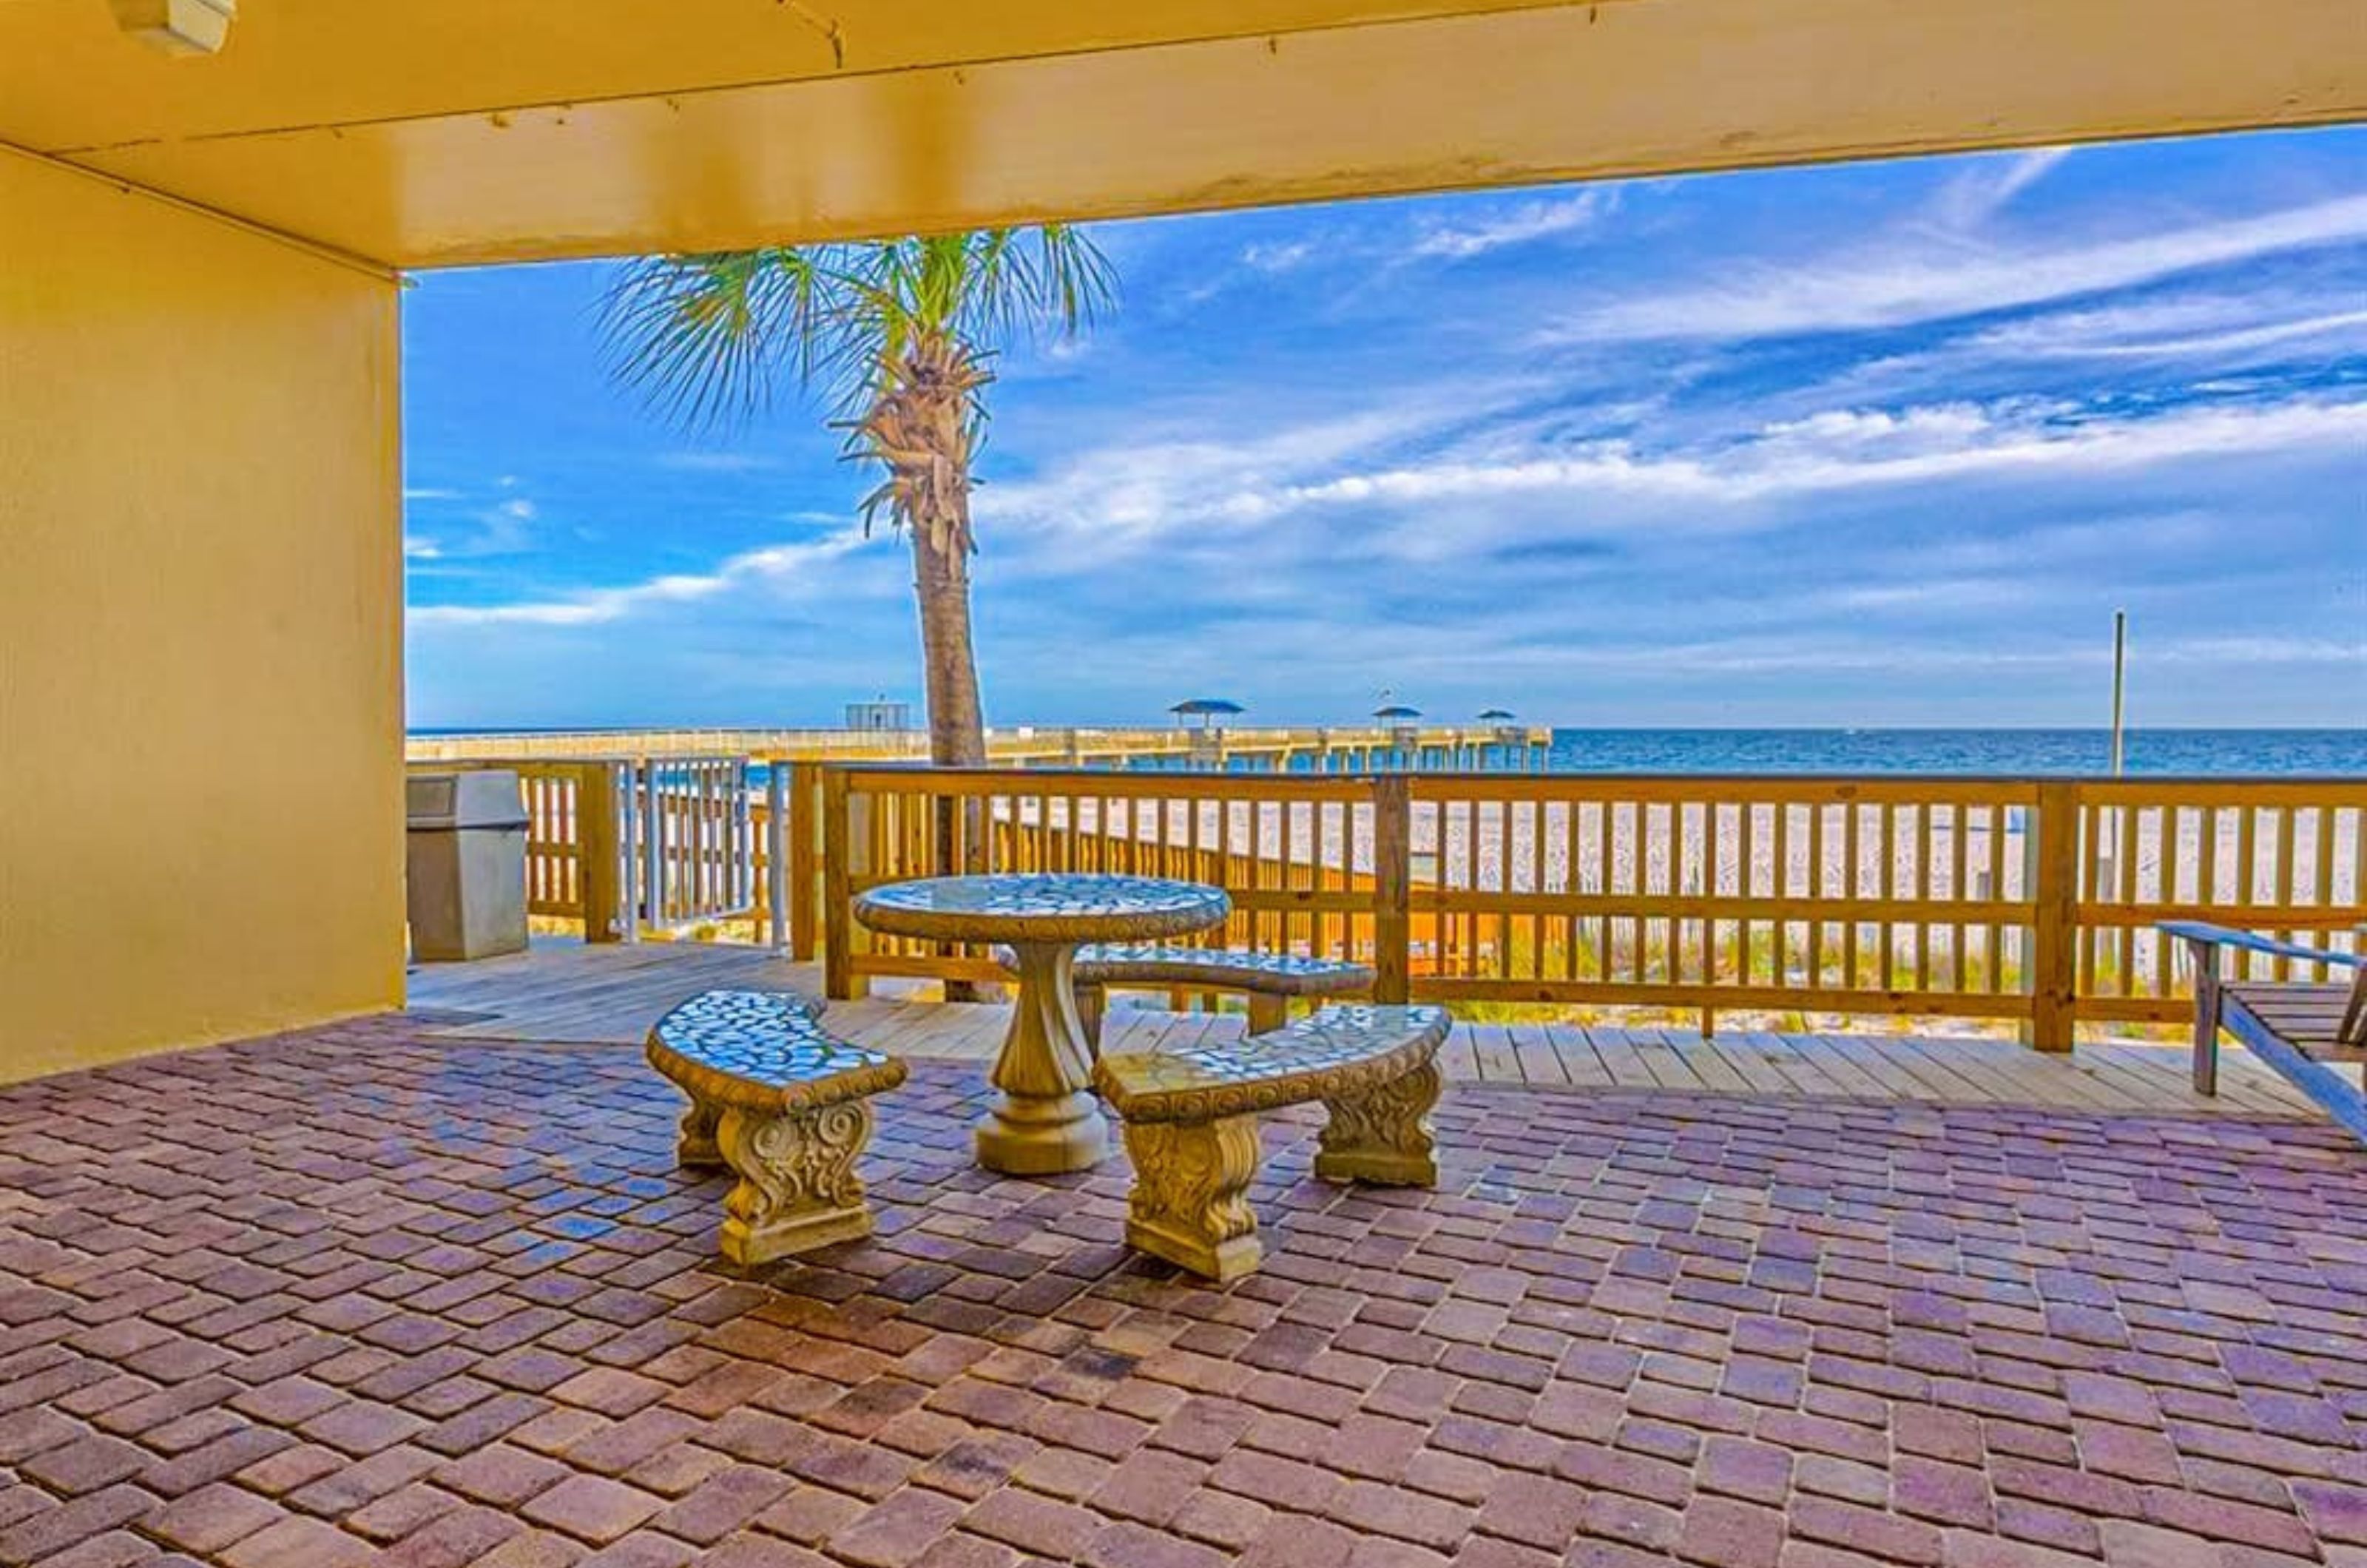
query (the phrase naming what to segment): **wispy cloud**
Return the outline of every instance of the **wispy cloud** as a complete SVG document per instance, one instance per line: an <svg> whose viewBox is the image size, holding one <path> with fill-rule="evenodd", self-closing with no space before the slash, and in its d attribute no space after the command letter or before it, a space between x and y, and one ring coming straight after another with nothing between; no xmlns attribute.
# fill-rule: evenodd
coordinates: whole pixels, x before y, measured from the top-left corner
<svg viewBox="0 0 2367 1568"><path fill-rule="evenodd" d="M1965 232L1978 230L2019 196L2049 175L2071 154L2068 148L2058 147L1977 157L1962 172L1942 185L1931 205L1932 220L1945 230Z"/></svg>
<svg viewBox="0 0 2367 1568"><path fill-rule="evenodd" d="M414 559L480 558L520 555L529 552L538 542L539 506L529 497L515 494L488 505L456 512L442 504L447 500L466 500L460 492L406 492L406 502L427 502L431 510L429 519L412 518L404 541L405 554ZM515 479L504 479L503 489L515 488Z"/></svg>
<svg viewBox="0 0 2367 1568"><path fill-rule="evenodd" d="M2281 253L2367 240L2367 197L2355 195L2242 219L2191 225L2139 237L2043 248L1974 253L1893 240L1887 253L1863 258L1858 247L1778 268L1761 265L1736 283L1653 292L1567 317L1542 334L1545 343L1562 344L1659 339L1731 339L1901 326L2081 297Z"/></svg>
<svg viewBox="0 0 2367 1568"><path fill-rule="evenodd" d="M1013 515L1091 533L1107 553L1133 554L1159 536L1262 527L1290 513L1315 509L1406 508L1554 493L1652 501L1725 509L1854 491L2018 476L2090 476L2177 462L2310 446L2341 448L2367 441L2367 403L2299 400L2264 408L2195 406L2102 417L2061 404L1942 405L1894 411L1836 410L1769 425L1742 439L1656 453L1619 440L1476 461L1455 456L1342 469L1337 465L1390 438L1414 434L1403 423L1335 423L1277 434L1251 446L1118 449L1075 459L1062 484L1004 497ZM1731 526L1738 518L1696 510L1688 518L1693 527ZM1669 528L1664 513L1630 513L1639 528ZM1442 549L1469 544L1469 537L1425 530ZM1292 482L1291 471L1331 467L1329 476ZM1114 488L1096 506L1091 500L1104 474Z"/></svg>
<svg viewBox="0 0 2367 1568"><path fill-rule="evenodd" d="M1995 356L2087 359L2178 359L2235 355L2331 335L2352 335L2367 330L2367 309L2316 310L2298 315L2281 315L2276 299L2220 297L2215 299L2155 302L2092 310L2059 311L1988 327L1965 340L1966 350Z"/></svg>
<svg viewBox="0 0 2367 1568"><path fill-rule="evenodd" d="M866 536L857 527L815 540L774 546L730 557L709 573L665 574L630 584L587 590L555 598L485 604L420 606L410 611L411 625L428 627L517 626L577 626L617 622L644 611L708 600L738 587L795 581L862 547Z"/></svg>
<svg viewBox="0 0 2367 1568"><path fill-rule="evenodd" d="M1071 570L1138 553L1148 542L1184 526L1216 521L1251 524L1271 512L1262 497L1274 486L1338 469L1402 444L1433 435L1449 422L1486 406L1487 391L1469 386L1444 386L1357 413L1304 420L1228 439L1133 438L1069 452L1035 479L988 486L974 503L991 550L998 538L1036 536L1058 542L1060 558Z"/></svg>
<svg viewBox="0 0 2367 1568"><path fill-rule="evenodd" d="M1314 245L1310 241L1253 243L1244 246L1240 253L1240 264L1253 270L1267 273L1281 273L1294 270L1307 262L1314 254Z"/></svg>
<svg viewBox="0 0 2367 1568"><path fill-rule="evenodd" d="M1493 217L1467 224L1433 226L1425 232L1410 247L1414 256L1462 260L1506 247L1592 227L1616 207L1614 193L1595 188L1567 197L1524 202Z"/></svg>

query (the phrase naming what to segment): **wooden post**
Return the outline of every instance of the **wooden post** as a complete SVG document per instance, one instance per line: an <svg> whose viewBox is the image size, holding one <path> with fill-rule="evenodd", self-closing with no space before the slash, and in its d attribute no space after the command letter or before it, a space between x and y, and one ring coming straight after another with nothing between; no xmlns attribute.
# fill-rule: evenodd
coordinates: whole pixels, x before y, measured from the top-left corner
<svg viewBox="0 0 2367 1568"><path fill-rule="evenodd" d="M2025 827L2025 853L2034 907L2026 987L2033 999L2029 1042L2043 1052L2070 1052L2074 1040L2078 925L2078 863L2079 846L2079 799L2075 782L2043 782L2038 787L2038 802Z"/></svg>
<svg viewBox="0 0 2367 1568"><path fill-rule="evenodd" d="M794 828L787 807L786 763L776 761L766 763L766 828L764 895L767 913L769 945L776 952L787 951L789 891L788 846Z"/></svg>
<svg viewBox="0 0 2367 1568"><path fill-rule="evenodd" d="M796 962L811 962L816 955L823 903L817 879L817 851L821 825L821 769L816 761L803 761L787 764L791 772L787 802L788 886L790 955Z"/></svg>
<svg viewBox="0 0 2367 1568"><path fill-rule="evenodd" d="M1374 859L1376 900L1376 1002L1402 1005L1410 998L1410 872L1411 780L1402 773L1380 776L1371 781L1374 813Z"/></svg>
<svg viewBox="0 0 2367 1568"><path fill-rule="evenodd" d="M582 898L585 942L591 944L620 942L623 934L622 848L619 842L616 768L612 762L584 763L576 770L578 886Z"/></svg>
<svg viewBox="0 0 2367 1568"><path fill-rule="evenodd" d="M864 984L852 971L856 926L851 912L852 849L851 806L846 777L842 770L832 766L822 772L822 823L825 937L823 956L826 997L832 1000L855 999L866 993Z"/></svg>
<svg viewBox="0 0 2367 1568"><path fill-rule="evenodd" d="M2191 956L2194 971L2195 1018L2192 1043L2191 1078L2196 1093L2216 1097L2218 1068L2218 1040L2221 1014L2221 952L2214 942L2192 942L2186 944Z"/></svg>

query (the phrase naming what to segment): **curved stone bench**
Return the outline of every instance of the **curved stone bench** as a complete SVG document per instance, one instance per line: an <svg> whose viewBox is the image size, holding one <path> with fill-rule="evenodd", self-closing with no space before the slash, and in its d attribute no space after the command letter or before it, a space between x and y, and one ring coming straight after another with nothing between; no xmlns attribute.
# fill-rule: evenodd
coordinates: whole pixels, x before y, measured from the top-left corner
<svg viewBox="0 0 2367 1568"><path fill-rule="evenodd" d="M676 1158L685 1167L727 1166L740 1179L726 1199L719 1247L726 1258L747 1267L871 1233L873 1222L854 1165L873 1130L866 1097L901 1085L908 1072L902 1061L829 1035L817 1021L818 1004L789 992L709 991L690 998L660 1019L649 1033L644 1051L651 1065L692 1100L680 1124Z"/></svg>
<svg viewBox="0 0 2367 1568"><path fill-rule="evenodd" d="M1339 997L1370 992L1376 977L1371 965L1351 962L1291 954L1151 943L1093 943L1079 948L1072 965L1079 1013L1087 1040L1098 1043L1107 988L1119 985L1240 992L1248 996L1250 1032L1261 1034L1284 1028L1292 998ZM995 956L1006 969L1015 970L1015 954L999 948Z"/></svg>
<svg viewBox="0 0 2367 1568"><path fill-rule="evenodd" d="M1434 1186L1437 1169L1429 1116L1441 1089L1434 1055L1450 1030L1448 1015L1439 1007L1331 1006L1279 1031L1180 1051L1105 1055L1096 1065L1093 1086L1121 1120L1135 1171L1127 1233L1128 1244L1209 1278L1227 1281L1252 1271L1263 1253L1245 1191L1256 1176L1260 1150L1256 1116L1263 1111L1319 1100L1330 1110L1314 1168L1321 1178L1390 1185Z"/></svg>

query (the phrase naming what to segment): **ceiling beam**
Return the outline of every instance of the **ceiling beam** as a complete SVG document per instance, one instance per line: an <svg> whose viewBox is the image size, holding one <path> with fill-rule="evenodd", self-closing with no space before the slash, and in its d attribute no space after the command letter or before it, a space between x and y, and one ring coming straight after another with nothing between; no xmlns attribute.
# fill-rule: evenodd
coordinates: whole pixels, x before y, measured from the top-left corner
<svg viewBox="0 0 2367 1568"><path fill-rule="evenodd" d="M1375 195L2352 120L2367 118L2367 56L2350 0L1637 0L1629 5L1533 8L634 97L150 143L79 154L75 161L360 254L413 266L745 245L1054 218L1100 218Z"/></svg>

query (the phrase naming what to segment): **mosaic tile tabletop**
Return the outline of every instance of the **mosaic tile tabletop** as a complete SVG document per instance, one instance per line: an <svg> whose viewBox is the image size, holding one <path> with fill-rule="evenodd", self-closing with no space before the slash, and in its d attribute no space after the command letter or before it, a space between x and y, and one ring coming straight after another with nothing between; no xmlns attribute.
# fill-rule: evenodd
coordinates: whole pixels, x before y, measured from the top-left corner
<svg viewBox="0 0 2367 1568"><path fill-rule="evenodd" d="M1185 882L1104 874L1051 874L946 877L888 885L866 891L855 899L855 913L867 927L892 934L951 941L1082 942L1179 935L1217 925L1230 913L1230 900L1220 888Z"/></svg>

